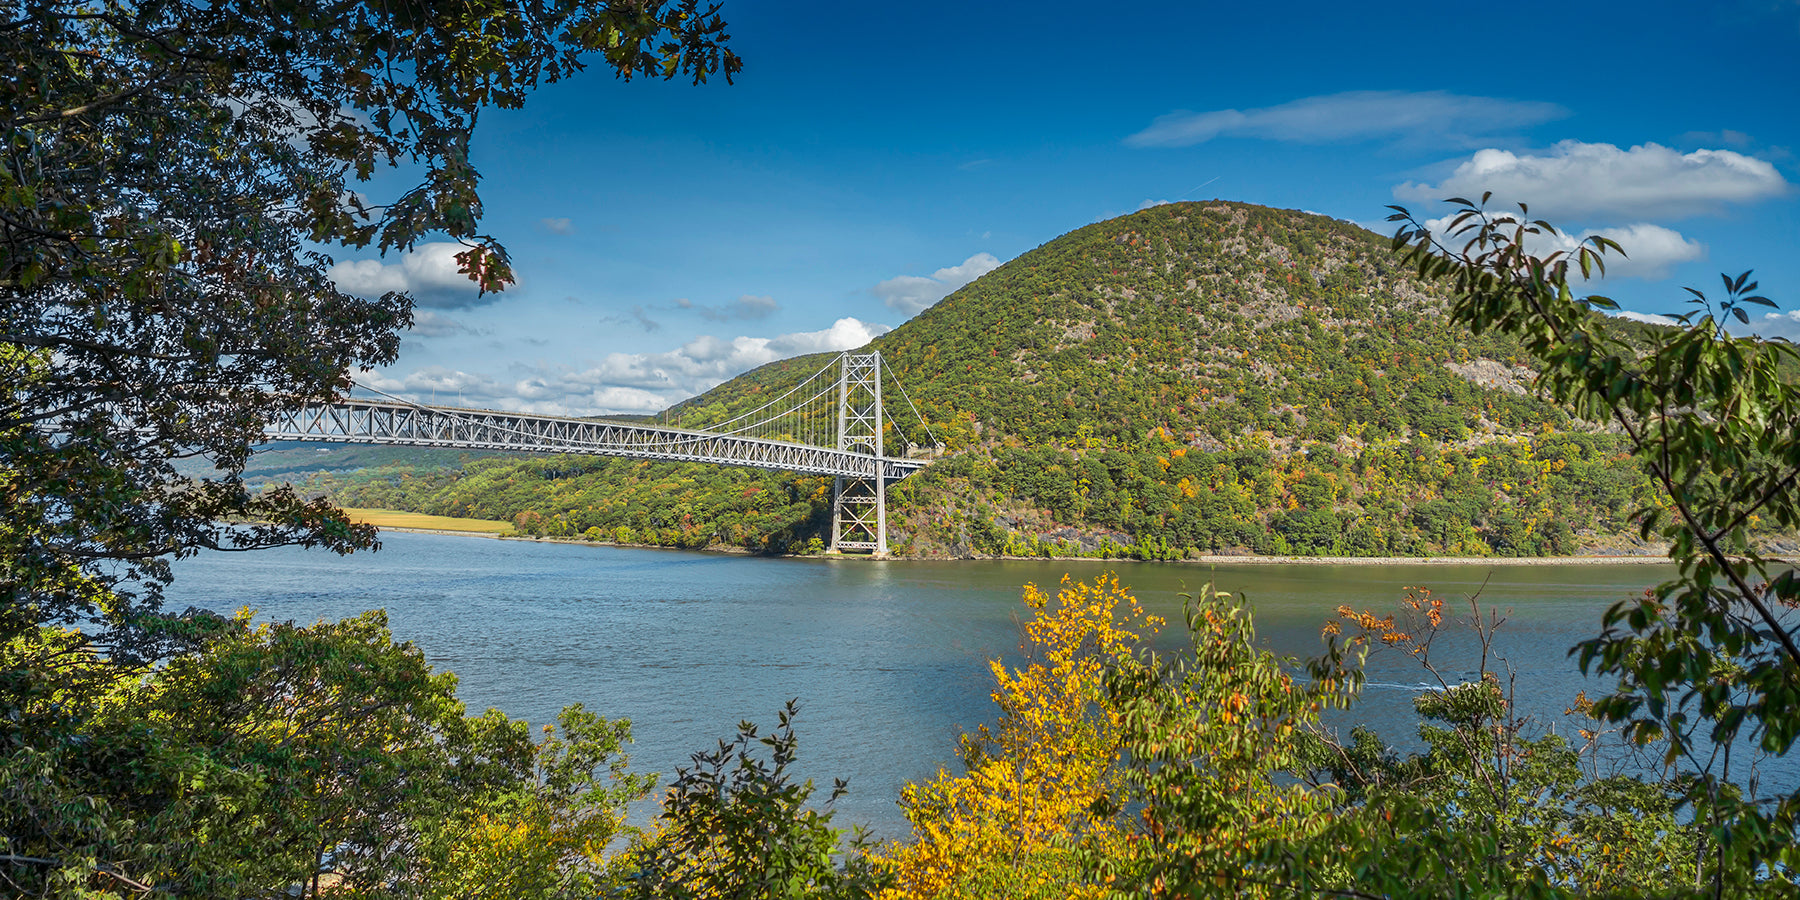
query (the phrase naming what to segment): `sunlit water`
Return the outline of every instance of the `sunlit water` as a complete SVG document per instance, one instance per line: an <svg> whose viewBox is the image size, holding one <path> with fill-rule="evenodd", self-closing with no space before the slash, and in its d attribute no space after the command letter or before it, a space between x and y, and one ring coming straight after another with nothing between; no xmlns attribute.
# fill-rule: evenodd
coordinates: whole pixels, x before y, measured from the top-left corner
<svg viewBox="0 0 1800 900"><path fill-rule="evenodd" d="M1152 612L1180 621L1181 591L1198 589L1214 572L1195 565L1069 561L899 561L778 559L386 532L381 552L347 557L297 550L205 555L179 563L169 606L193 605L225 612L247 604L267 618L312 622L385 607L396 637L417 643L434 665L457 672L469 708L499 707L512 717L544 723L575 701L604 716L633 720L632 767L668 776L693 753L732 735L740 719L771 727L784 701L798 697L801 773L828 787L833 776L850 780L836 822L868 824L883 838L907 833L894 801L904 784L956 766L956 735L992 718L987 658L1018 653L1021 585L1029 581L1051 589L1065 573L1086 580L1113 569ZM1585 683L1567 652L1579 640L1597 633L1602 611L1670 575L1664 566L1409 566L1235 565L1215 570L1221 588L1245 594L1267 646L1284 655L1307 656L1320 651L1319 629L1341 603L1386 615L1409 586L1428 586L1461 613L1472 593L1505 617L1494 648L1515 674L1519 704L1555 720ZM1364 702L1335 723L1367 722L1401 748L1415 744L1411 699L1433 677L1407 656L1391 653L1372 658ZM1441 673L1454 683L1478 667L1478 645L1467 627L1448 629L1432 651Z"/></svg>

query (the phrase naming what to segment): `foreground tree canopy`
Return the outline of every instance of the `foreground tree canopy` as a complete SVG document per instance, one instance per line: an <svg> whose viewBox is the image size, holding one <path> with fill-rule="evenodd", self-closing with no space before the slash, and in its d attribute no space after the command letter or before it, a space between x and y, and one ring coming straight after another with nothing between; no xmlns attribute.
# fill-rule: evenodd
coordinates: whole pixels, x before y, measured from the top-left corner
<svg viewBox="0 0 1800 900"><path fill-rule="evenodd" d="M136 583L148 609L168 558L201 547L247 548L300 541L345 550L373 543L373 533L284 491L252 498L233 477L272 411L344 391L353 368L393 361L411 302L399 293L368 301L339 292L326 277L332 246L405 250L439 232L465 244L461 268L484 289L498 290L512 279L505 250L480 228L479 176L469 156L470 136L483 109L519 107L534 86L562 79L598 58L620 78L731 76L739 68L716 9L692 1L583 3L564 0L429 3L297 2L29 2L8 11L0 31L9 70L0 90L5 118L0 183L0 469L5 507L0 533L8 634L41 621L74 622L101 612L117 623L139 608L123 590ZM418 182L394 197L366 198L357 187L381 167L398 167ZM192 454L215 461L225 476L198 484L176 480L168 461Z"/></svg>
<svg viewBox="0 0 1800 900"><path fill-rule="evenodd" d="M327 855L348 887L404 885L437 854L473 871L501 866L509 834L534 858L580 858L617 829L610 808L642 785L586 786L619 740L611 726L575 711L563 722L569 742L534 764L529 739L510 723L468 720L414 648L392 644L378 621L301 632L158 614L170 559L200 551L300 544L344 551L374 546L374 532L290 491L248 492L238 474L272 413L343 393L355 369L393 361L412 308L404 293L368 300L341 293L326 276L338 247L402 251L435 234L463 243L461 269L485 291L513 280L504 247L480 229L482 205L469 142L483 110L519 107L533 89L598 62L620 78L729 78L740 69L716 7L693 0L477 0L473 2L25 0L0 13L0 276L0 771L0 893L67 896L171 890L183 896L260 896L317 875ZM384 167L411 185L379 198L361 193ZM219 475L196 482L177 476L173 461L205 458ZM488 857L453 836L487 835Z"/></svg>

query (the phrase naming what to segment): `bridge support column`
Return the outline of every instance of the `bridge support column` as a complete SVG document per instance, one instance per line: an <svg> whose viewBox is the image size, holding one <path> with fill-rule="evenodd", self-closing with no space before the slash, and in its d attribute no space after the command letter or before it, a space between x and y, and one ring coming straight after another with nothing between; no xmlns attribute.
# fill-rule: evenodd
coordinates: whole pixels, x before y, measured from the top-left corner
<svg viewBox="0 0 1800 900"><path fill-rule="evenodd" d="M885 485L882 479L851 478L840 476L835 479L833 511L832 549L837 551L850 550L869 550L881 556L888 552L885 529Z"/></svg>
<svg viewBox="0 0 1800 900"><path fill-rule="evenodd" d="M885 472L882 465L883 449L883 417L879 351L866 354L844 354L841 358L838 411L838 450L874 455L876 468L871 478L837 476L834 484L832 550L868 550L882 556L888 552L885 509Z"/></svg>

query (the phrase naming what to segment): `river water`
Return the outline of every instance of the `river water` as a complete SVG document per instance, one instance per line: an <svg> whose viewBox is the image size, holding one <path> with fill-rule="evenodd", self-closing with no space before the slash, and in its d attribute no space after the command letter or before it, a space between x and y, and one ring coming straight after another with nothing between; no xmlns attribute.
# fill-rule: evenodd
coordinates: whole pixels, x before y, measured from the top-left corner
<svg viewBox="0 0 1800 900"><path fill-rule="evenodd" d="M990 656L1018 656L1021 585L1031 581L1051 590L1065 574L1084 580L1114 570L1150 611L1179 623L1182 590L1196 590L1211 577L1245 598L1270 649L1300 658L1320 651L1320 627L1342 603L1382 615L1395 611L1407 586L1425 586L1462 611L1471 595L1504 617L1494 648L1515 674L1519 703L1553 721L1585 682L1567 652L1578 640L1596 634L1603 610L1670 576L1663 565L1243 565L1219 566L1081 561L890 561L786 559L385 532L382 551L348 556L292 549L245 554L208 554L180 562L167 605L229 612L247 604L265 618L309 622L386 608L395 637L417 643L434 665L457 672L464 703L543 724L569 702L634 724L633 769L670 775L694 753L732 735L741 719L770 727L786 700L799 698L800 771L828 790L833 776L850 780L835 822L868 824L878 837L902 837L908 829L894 802L904 784L956 766L956 735L992 718ZM1431 676L1402 653L1374 656L1364 700L1334 723L1368 723L1399 748L1415 744L1411 700ZM1432 651L1441 672L1453 682L1478 666L1479 645L1465 626L1448 628ZM1170 628L1158 641L1171 646L1179 636Z"/></svg>

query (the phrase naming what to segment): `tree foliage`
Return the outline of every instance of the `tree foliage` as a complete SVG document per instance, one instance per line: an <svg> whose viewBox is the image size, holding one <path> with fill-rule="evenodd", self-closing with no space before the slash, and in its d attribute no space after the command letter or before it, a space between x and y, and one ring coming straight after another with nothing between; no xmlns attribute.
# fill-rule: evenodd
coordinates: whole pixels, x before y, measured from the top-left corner
<svg viewBox="0 0 1800 900"><path fill-rule="evenodd" d="M327 275L339 247L405 251L433 234L462 242L461 269L485 291L513 280L505 249L480 229L479 176L468 147L482 110L518 107L532 90L597 61L623 79L730 76L739 69L716 7L693 0L484 0L398 4L343 1L24 0L0 14L7 78L0 82L0 768L0 853L11 892L66 895L170 889L184 896L262 896L331 871L342 889L378 893L423 883L427 840L452 798L479 800L503 782L514 792L533 763L529 740L503 720L465 720L440 676L372 619L306 629L157 615L171 559L209 548L244 550L293 543L345 552L374 545L374 531L287 488L252 494L239 477L250 448L274 413L341 395L354 369L393 361L412 303L400 293L368 301L339 292ZM606 816L567 821L567 810L610 801L583 788L571 795L546 783L506 814L577 843L601 840ZM569 719L567 741L604 748L606 727ZM382 167L413 183L390 196L370 197ZM212 475L189 480L175 466L197 458Z"/></svg>
<svg viewBox="0 0 1800 900"><path fill-rule="evenodd" d="M1141 808L1141 858L1125 861L1100 857L1090 862L1113 883L1115 895L1144 891L1154 896L1280 896L1285 879L1269 858L1272 850L1304 843L1331 820L1334 794L1303 779L1313 763L1307 752L1323 709L1347 704L1359 680L1357 669L1319 666L1311 679L1300 678L1293 663L1257 646L1253 619L1242 598L1209 585L1184 600L1188 644L1172 654L1145 649L1107 673L1107 697L1120 709L1125 786L1112 804Z"/></svg>
<svg viewBox="0 0 1800 900"><path fill-rule="evenodd" d="M267 897L300 885L317 895L321 885L356 896L531 897L585 896L605 874L600 852L622 829L626 804L646 795L650 779L626 774L622 746L629 741L629 722L606 722L576 706L536 745L524 725L492 711L470 718L454 696L455 676L431 670L417 646L394 642L381 612L303 628L286 622L253 625L248 610L231 620L200 616L187 622L206 631L204 648L126 678L70 632L41 630L42 653L67 676L24 710L32 722L60 722L62 741L12 741L0 766L0 834L5 835L0 881L17 896L137 896L151 890L187 897Z"/></svg>
<svg viewBox="0 0 1800 900"><path fill-rule="evenodd" d="M1800 389L1787 374L1797 352L1789 343L1733 336L1725 329L1731 317L1747 323L1749 306L1773 306L1748 275L1723 276L1722 296L1690 289L1689 309L1675 313L1682 326L1626 341L1604 328L1601 312L1616 306L1604 296L1577 296L1575 279L1603 272L1607 254L1624 252L1608 238L1588 237L1574 250L1535 256L1529 244L1557 231L1521 206L1517 214L1491 214L1480 204L1463 199L1443 241L1398 207L1395 247L1406 249L1423 276L1446 280L1456 289L1453 313L1477 330L1515 334L1544 365L1539 384L1550 397L1590 419L1611 421L1661 490L1659 502L1641 510L1642 531L1666 539L1680 573L1638 601L1617 604L1605 616L1603 633L1578 648L1583 667L1618 680L1616 690L1593 704L1598 719L1624 724L1634 739L1664 746L1667 762L1688 764L1696 774L1683 800L1705 829L1707 862L1696 881L1716 896L1787 882L1800 867L1795 831L1800 794L1781 790L1762 796L1748 795L1730 782L1733 750L1788 754L1800 732L1800 657L1791 610L1800 605L1800 584L1790 566L1763 557L1750 533L1757 524L1791 530L1800 524Z"/></svg>
<svg viewBox="0 0 1800 900"><path fill-rule="evenodd" d="M797 758L798 743L792 724L799 705L791 700L780 713L775 731L761 736L753 723L743 722L734 738L693 756L693 767L678 770L651 836L633 855L633 895L648 900L796 900L857 900L869 897L882 881L863 855L864 842L860 833L843 849L841 829L832 828L830 804L848 791L843 780L835 783L825 810L806 807L814 789L811 781L795 782L789 770Z"/></svg>
<svg viewBox="0 0 1800 900"><path fill-rule="evenodd" d="M896 878L883 897L952 898L1067 898L1100 896L1103 888L1087 879L1080 862L1087 856L1129 857L1128 829L1110 803L1122 790L1121 711L1105 691L1106 672L1129 656L1160 625L1112 575L1090 583L1065 580L1054 599L1034 585L1026 585L1022 597L1032 616L1024 625L1024 662L1015 668L991 659L998 719L961 739L965 772L906 786L899 800L913 829L913 841L894 847L881 863Z"/></svg>
<svg viewBox="0 0 1800 900"><path fill-rule="evenodd" d="M411 312L405 295L363 300L338 292L326 275L334 246L405 250L435 232L465 243L460 265L485 290L512 280L504 248L479 230L481 207L468 141L483 108L519 106L533 87L573 74L594 54L622 78L730 75L738 69L716 10L691 0L589 4L563 0L513 0L393 5L344 0L239 3L28 0L8 12L0 30L9 66L0 133L0 470L6 505L0 536L9 631L153 607L168 557L203 547L248 548L296 542L346 550L372 544L374 533L286 490L251 496L235 476L271 413L342 393L353 368L391 362ZM380 201L358 193L379 166L402 166L418 184ZM200 456L218 465L222 477L191 483L174 475L170 460Z"/></svg>
<svg viewBox="0 0 1800 900"><path fill-rule="evenodd" d="M1345 741L1322 731L1310 741L1308 777L1332 802L1309 839L1266 847L1260 855L1275 880L1340 895L1374 897L1398 895L1451 897L1666 896L1694 883L1698 829L1680 812L1684 778L1590 718L1593 706L1575 697L1563 728L1520 709L1513 692L1513 674L1494 643L1503 620L1473 595L1463 616L1428 589L1414 588L1402 601L1400 614L1381 617L1344 606L1326 628L1331 649L1314 671L1332 674L1367 653L1405 653L1418 661L1428 686L1414 701L1423 751L1398 756L1371 730L1355 726ZM1480 660L1471 672L1444 671L1432 650L1439 636L1472 631Z"/></svg>

